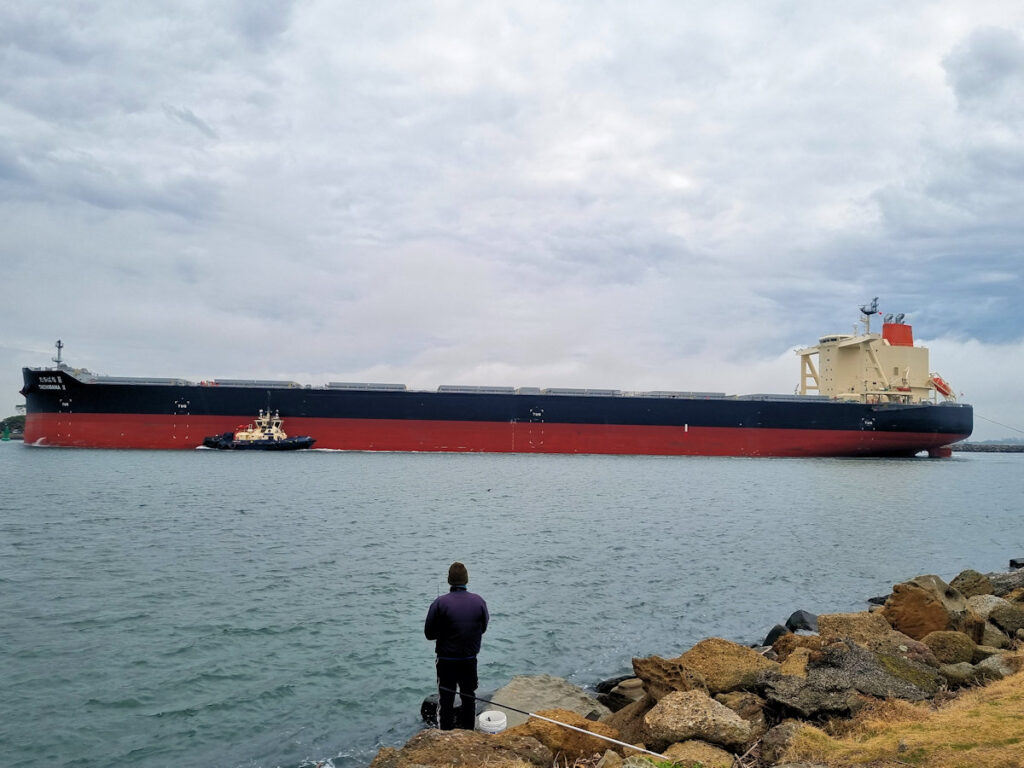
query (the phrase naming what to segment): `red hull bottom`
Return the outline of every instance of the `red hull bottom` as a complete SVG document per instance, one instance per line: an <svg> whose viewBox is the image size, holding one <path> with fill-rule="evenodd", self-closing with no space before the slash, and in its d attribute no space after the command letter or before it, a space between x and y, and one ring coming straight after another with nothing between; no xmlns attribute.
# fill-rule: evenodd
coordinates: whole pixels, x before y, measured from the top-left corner
<svg viewBox="0 0 1024 768"><path fill-rule="evenodd" d="M351 419L314 419L289 417L284 424L289 434L313 436L318 449L361 451L490 452L509 453L743 456L830 456L913 455L921 451L940 456L943 447L968 436L928 433L822 430L685 427L656 426ZM245 416L175 416L118 414L28 414L24 434L25 445L134 449L195 449L206 436L222 433L250 420Z"/></svg>

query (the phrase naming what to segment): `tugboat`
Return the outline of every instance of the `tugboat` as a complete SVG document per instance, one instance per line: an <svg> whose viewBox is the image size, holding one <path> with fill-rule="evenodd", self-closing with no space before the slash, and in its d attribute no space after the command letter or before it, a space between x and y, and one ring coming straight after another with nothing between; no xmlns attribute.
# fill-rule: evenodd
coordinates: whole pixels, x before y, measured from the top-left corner
<svg viewBox="0 0 1024 768"><path fill-rule="evenodd" d="M273 413L261 409L255 423L239 427L235 432L228 431L220 435L204 437L203 447L221 450L267 450L276 451L308 449L316 442L311 436L288 437L282 428L282 421L277 410Z"/></svg>

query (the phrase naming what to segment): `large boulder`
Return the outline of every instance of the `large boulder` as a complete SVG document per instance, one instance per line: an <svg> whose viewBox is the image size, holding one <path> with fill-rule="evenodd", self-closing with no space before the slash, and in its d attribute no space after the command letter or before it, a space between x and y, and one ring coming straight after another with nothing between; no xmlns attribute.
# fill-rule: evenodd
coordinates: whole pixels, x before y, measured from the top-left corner
<svg viewBox="0 0 1024 768"><path fill-rule="evenodd" d="M621 741L633 744L642 743L646 737L644 729L643 718L657 702L651 697L646 695L641 699L632 703L614 713L603 717L600 721L619 731Z"/></svg>
<svg viewBox="0 0 1024 768"><path fill-rule="evenodd" d="M892 627L880 613L862 612L829 614L819 616L820 637L825 645L848 640L874 651L902 656L920 662L936 666L938 664L931 650L925 645Z"/></svg>
<svg viewBox="0 0 1024 768"><path fill-rule="evenodd" d="M963 662L970 663L973 657L976 644L971 638L960 632L943 631L930 633L923 638L922 642L929 647L940 664L955 664Z"/></svg>
<svg viewBox="0 0 1024 768"><path fill-rule="evenodd" d="M804 610L798 610L790 615L785 624L786 628L794 632L802 630L815 633L820 632L816 615Z"/></svg>
<svg viewBox="0 0 1024 768"><path fill-rule="evenodd" d="M1024 569L1004 573L990 573L986 575L993 585L993 594L1000 596L1004 596L1012 592L1017 589L1024 588Z"/></svg>
<svg viewBox="0 0 1024 768"><path fill-rule="evenodd" d="M869 641L886 637L893 631L892 627L879 613L861 612L853 613L825 614L818 616L819 630L820 636L825 644L849 639L861 645L866 645Z"/></svg>
<svg viewBox="0 0 1024 768"><path fill-rule="evenodd" d="M771 728L761 740L761 760L768 765L773 765L780 761L798 732L805 727L805 724L793 719L788 719Z"/></svg>
<svg viewBox="0 0 1024 768"><path fill-rule="evenodd" d="M707 768L733 768L735 761L733 754L719 747L700 740L690 740L673 744L663 751L664 756L675 763L686 766L697 765Z"/></svg>
<svg viewBox="0 0 1024 768"><path fill-rule="evenodd" d="M549 749L532 737L505 732L497 735L491 735L465 730L442 731L432 729L420 731L400 749L386 747L380 750L369 768L413 768L417 766L441 767L445 766L473 768L481 765L505 762L520 761L540 766L550 766L555 756Z"/></svg>
<svg viewBox="0 0 1024 768"><path fill-rule="evenodd" d="M968 598L968 606L969 622L965 630L977 644L999 648L1005 648L1009 646L1011 637L992 621L993 612L1005 617L1012 614L1012 609L1019 607L996 595L980 595ZM1010 609L1009 613L1004 615L1005 609Z"/></svg>
<svg viewBox="0 0 1024 768"><path fill-rule="evenodd" d="M570 683L566 680L548 675L525 675L513 677L509 683L494 693L492 700L495 705L501 705L529 712L535 712L542 709L563 709L571 711L591 720L610 714L610 710L583 689ZM509 729L526 721L528 716L506 709L501 709L506 715Z"/></svg>
<svg viewBox="0 0 1024 768"><path fill-rule="evenodd" d="M531 737L541 743L556 755L561 755L571 761L602 753L607 750L620 751L622 748L605 740L534 717L526 722L504 732L513 736ZM535 713L539 716L602 736L621 741L619 731L605 723L591 721L574 712L563 709L546 709Z"/></svg>
<svg viewBox="0 0 1024 768"><path fill-rule="evenodd" d="M751 725L729 708L700 691L671 692L661 699L644 718L646 731L649 737L649 745L655 745L655 749L663 749L669 744L694 739L698 739L726 747L739 748L751 739Z"/></svg>
<svg viewBox="0 0 1024 768"><path fill-rule="evenodd" d="M1002 653L988 657L974 666L980 677L986 680L997 680L1014 674L1024 668L1024 657L1018 656L1008 653Z"/></svg>
<svg viewBox="0 0 1024 768"><path fill-rule="evenodd" d="M993 585L990 579L986 576L977 571L968 569L963 571L959 574L950 582L950 586L959 591L966 599L974 596L992 594L993 592Z"/></svg>
<svg viewBox="0 0 1024 768"><path fill-rule="evenodd" d="M975 666L967 662L961 662L952 664L944 664L939 667L939 671L946 682L947 686L952 689L976 685L979 681L980 675Z"/></svg>
<svg viewBox="0 0 1024 768"><path fill-rule="evenodd" d="M1004 633L992 622L985 622L983 628L979 645L998 648L999 649L1007 649L1010 645L1011 639Z"/></svg>
<svg viewBox="0 0 1024 768"><path fill-rule="evenodd" d="M1003 649L992 646L978 645L975 648L973 657L971 661L972 664L977 664L987 658L1003 653Z"/></svg>
<svg viewBox="0 0 1024 768"><path fill-rule="evenodd" d="M762 677L760 688L762 697L785 713L794 713L804 718L849 714L863 704L859 694L880 698L899 698L917 702L930 697L939 689L943 679L934 667L896 655L874 652L849 641L829 645L820 652L820 657L809 662L806 678L787 675L769 674Z"/></svg>
<svg viewBox="0 0 1024 768"><path fill-rule="evenodd" d="M721 638L708 638L698 643L679 657L681 664L687 669L695 671L702 676L710 694L722 693L740 689L752 690L756 687L758 678L762 673L778 669L778 663L768 659L752 649Z"/></svg>
<svg viewBox="0 0 1024 768"><path fill-rule="evenodd" d="M847 715L857 707L858 699L857 693L852 687L835 683L825 679L814 680L776 673L770 673L762 677L760 684L761 694L771 708L787 716L795 715L805 719L843 715Z"/></svg>
<svg viewBox="0 0 1024 768"><path fill-rule="evenodd" d="M989 621L1010 637L1014 637L1019 630L1024 629L1024 608L1014 604L1004 601L1004 604L994 607L990 612L988 617Z"/></svg>
<svg viewBox="0 0 1024 768"><path fill-rule="evenodd" d="M798 648L805 648L812 652L820 651L824 644L820 635L809 635L787 634L778 638L775 642L772 647L776 653L779 661L784 663L791 653Z"/></svg>
<svg viewBox="0 0 1024 768"><path fill-rule="evenodd" d="M755 694L743 691L735 691L716 695L715 700L731 709L751 725L751 741L759 739L769 729L764 711L766 701Z"/></svg>
<svg viewBox="0 0 1024 768"><path fill-rule="evenodd" d="M959 630L963 625L967 612L967 602L963 595L936 575L924 575L894 586L893 592L886 601L881 613L893 628L917 640L934 631Z"/></svg>
<svg viewBox="0 0 1024 768"><path fill-rule="evenodd" d="M1001 597L990 594L985 595L978 595L972 596L967 600L968 608L981 619L988 620L992 610L1000 606L1009 605L1007 601Z"/></svg>
<svg viewBox="0 0 1024 768"><path fill-rule="evenodd" d="M789 629L782 625L775 624L765 637L761 645L764 646L773 646L779 638L790 633Z"/></svg>
<svg viewBox="0 0 1024 768"><path fill-rule="evenodd" d="M667 659L655 655L645 658L633 658L632 663L635 676L643 681L644 691L657 702L670 692L677 691L699 690L707 691L707 684L700 673L683 665L681 658Z"/></svg>
<svg viewBox="0 0 1024 768"><path fill-rule="evenodd" d="M823 651L822 658L809 667L808 677L821 681L827 680L837 684L849 681L850 686L861 693L878 698L897 698L912 701L919 701L932 697L941 687L941 677L935 667L898 655L881 652L874 652L851 643L831 645Z"/></svg>

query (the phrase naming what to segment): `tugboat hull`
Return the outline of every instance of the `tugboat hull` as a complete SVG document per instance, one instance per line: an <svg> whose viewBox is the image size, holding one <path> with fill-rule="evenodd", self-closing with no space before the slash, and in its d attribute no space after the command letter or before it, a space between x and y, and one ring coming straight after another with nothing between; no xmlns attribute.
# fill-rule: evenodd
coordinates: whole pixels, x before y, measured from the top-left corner
<svg viewBox="0 0 1024 768"><path fill-rule="evenodd" d="M219 450L289 451L311 448L316 441L312 437L306 436L291 437L279 440L251 440L243 441L235 440L233 434L229 432L222 435L203 438L203 447Z"/></svg>

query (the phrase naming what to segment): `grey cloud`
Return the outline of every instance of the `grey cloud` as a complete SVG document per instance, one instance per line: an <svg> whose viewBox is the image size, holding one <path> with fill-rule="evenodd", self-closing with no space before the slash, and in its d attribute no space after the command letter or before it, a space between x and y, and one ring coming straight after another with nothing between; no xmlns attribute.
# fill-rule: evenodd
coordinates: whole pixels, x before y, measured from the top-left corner
<svg viewBox="0 0 1024 768"><path fill-rule="evenodd" d="M187 108L164 105L164 112L173 120L191 126L210 139L217 139L218 135L208 124L201 119L191 110Z"/></svg>
<svg viewBox="0 0 1024 768"><path fill-rule="evenodd" d="M671 369L685 389L692 371L718 372L690 358L727 355L737 366L851 326L857 305L877 294L894 311L914 313L920 333L1016 339L1024 326L1020 279L1024 163L1017 101L1022 13L1005 2L978 0L966 25L945 1L878 7L739 3L720 9L698 4L428 4L208 2L57 5L22 1L0 7L0 116L5 130L0 146L0 220L13 252L48 256L15 258L14 299L0 311L0 324L35 344L32 326L16 331L36 295L56 296L81 326L77 346L113 373L157 374L138 361L130 328L138 324L164 352L166 374L256 373L239 349L258 338L275 364L321 377L325 348L336 372L371 369L433 385L483 370L524 371L548 384L589 385L602 376L627 389L634 369L662 388ZM262 308L283 301L295 309L269 316ZM169 326L165 318L185 314L202 322Z"/></svg>
<svg viewBox="0 0 1024 768"><path fill-rule="evenodd" d="M943 60L943 66L961 108L1000 119L1020 118L1024 113L1024 38L1017 32L1003 28L985 27L973 31L968 38Z"/></svg>
<svg viewBox="0 0 1024 768"><path fill-rule="evenodd" d="M25 59L31 59L32 68L46 67L46 59L51 59L63 65L81 67L90 64L102 50L97 39L75 22L80 12L71 4L57 4L40 7L35 3L5 3L0 12L0 43L7 52L5 57L9 65L18 62L29 64Z"/></svg>
<svg viewBox="0 0 1024 768"><path fill-rule="evenodd" d="M865 274L887 275L909 303L917 306L931 333L1004 342L1021 338L1024 322L1019 297L1024 291L1021 255L1024 227L1018 211L1024 209L1024 189L1019 182L1024 172L1024 134L1019 129L1019 120L1024 117L1024 38L1004 28L985 27L971 31L941 60L959 109L942 125L929 126L917 149L916 170L880 187L871 196L881 218L875 252L860 258ZM957 300L947 298L954 291Z"/></svg>
<svg viewBox="0 0 1024 768"><path fill-rule="evenodd" d="M17 154L0 144L0 184L5 181L23 184L31 181L32 175Z"/></svg>
<svg viewBox="0 0 1024 768"><path fill-rule="evenodd" d="M139 170L126 163L111 165L88 154L82 153L70 156L37 158L37 191L53 202L74 201L110 211L147 210L162 213L167 213L189 219L200 219L212 215L218 207L219 195L217 185L193 174L145 178L140 175Z"/></svg>
<svg viewBox="0 0 1024 768"><path fill-rule="evenodd" d="M244 38L257 50L264 50L279 38L288 28L295 4L295 0L238 0L234 9L234 21Z"/></svg>

